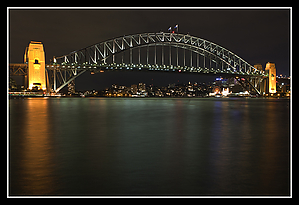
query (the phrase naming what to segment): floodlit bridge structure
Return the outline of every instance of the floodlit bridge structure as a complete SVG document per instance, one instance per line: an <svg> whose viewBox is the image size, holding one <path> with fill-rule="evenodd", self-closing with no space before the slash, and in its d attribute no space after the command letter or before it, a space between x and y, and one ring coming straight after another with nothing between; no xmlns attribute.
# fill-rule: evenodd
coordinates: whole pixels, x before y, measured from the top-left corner
<svg viewBox="0 0 299 205"><path fill-rule="evenodd" d="M237 55L221 46L209 41L193 36L176 33L161 33L147 33L122 36L105 41L80 49L59 57L53 57L50 64L46 65L46 71L49 77L49 85L53 91L58 92L65 86L80 75L87 71L93 73L115 70L138 71L155 71L200 74L213 74L231 77L241 77L259 94L259 85L262 79L265 75L263 71L257 69Z"/></svg>

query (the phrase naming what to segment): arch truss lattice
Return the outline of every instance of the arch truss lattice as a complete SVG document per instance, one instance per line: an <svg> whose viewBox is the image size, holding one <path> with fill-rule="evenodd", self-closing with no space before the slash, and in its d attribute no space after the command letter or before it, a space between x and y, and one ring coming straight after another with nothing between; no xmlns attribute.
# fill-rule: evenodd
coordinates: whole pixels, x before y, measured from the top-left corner
<svg viewBox="0 0 299 205"><path fill-rule="evenodd" d="M260 77L264 76L263 71L258 70L237 55L221 46L209 41L193 36L175 33L145 33L141 34L127 35L105 41L80 49L59 57L54 57L50 65L47 65L47 71L53 71L54 82L53 83L54 91L57 92L77 77L86 71L95 72L99 72L103 70L124 70L163 71L200 74L213 74L235 76ZM60 78L60 84L55 82Z"/></svg>

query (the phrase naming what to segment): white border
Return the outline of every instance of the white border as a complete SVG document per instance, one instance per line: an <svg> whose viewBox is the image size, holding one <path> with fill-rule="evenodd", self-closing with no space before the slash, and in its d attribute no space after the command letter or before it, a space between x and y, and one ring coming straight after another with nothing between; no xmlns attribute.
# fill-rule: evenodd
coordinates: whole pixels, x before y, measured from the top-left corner
<svg viewBox="0 0 299 205"><path fill-rule="evenodd" d="M215 9L223 10L230 9L237 10L244 9L248 10L252 9L256 10L261 9L269 9L267 10L276 9L290 9L290 71L291 91L293 86L292 75L292 7L7 7L7 78L6 89L8 94L9 84L9 36L9 10L14 9L20 9L24 10L29 9L34 9L61 10L68 9L72 10L79 9L86 10L91 9L95 10L106 9L119 9L123 10L128 9L134 10L139 9L150 9L154 10L163 9L169 10L176 9L182 10L193 9L204 9L202 10ZM9 196L9 98L6 94L7 108L7 198L292 198L292 92L291 92L290 101L290 196Z"/></svg>

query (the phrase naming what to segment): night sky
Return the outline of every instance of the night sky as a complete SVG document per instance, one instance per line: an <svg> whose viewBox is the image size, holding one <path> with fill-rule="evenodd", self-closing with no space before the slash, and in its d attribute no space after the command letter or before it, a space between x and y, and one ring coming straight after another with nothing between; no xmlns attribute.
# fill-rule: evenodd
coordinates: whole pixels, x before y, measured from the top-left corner
<svg viewBox="0 0 299 205"><path fill-rule="evenodd" d="M107 9L89 10L59 9L55 10L47 9L32 10L26 9L9 9L9 63L22 63L25 49L31 40L43 42L46 55L46 64L54 56L60 56L90 45L113 38L129 34L166 31L171 26L179 25L179 33L188 34L208 40L224 47L241 57L252 65L258 63L262 64L264 69L267 62L275 62L277 70L277 74L290 75L290 9L284 9L207 9ZM140 73L120 72L108 72L91 75L87 72L76 79L76 89L80 90L89 89L102 89L114 83L128 86L142 82L157 85L167 85L171 83L203 82L213 80L217 76L209 77L203 75L156 73L144 72Z"/></svg>

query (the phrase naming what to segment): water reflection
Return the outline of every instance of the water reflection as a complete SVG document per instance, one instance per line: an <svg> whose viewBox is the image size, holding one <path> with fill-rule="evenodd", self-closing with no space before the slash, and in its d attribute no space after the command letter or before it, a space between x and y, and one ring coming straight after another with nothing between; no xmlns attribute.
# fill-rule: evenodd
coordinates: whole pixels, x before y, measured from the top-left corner
<svg viewBox="0 0 299 205"><path fill-rule="evenodd" d="M286 123L281 118L277 117L278 112L282 116L286 116L284 119L288 122L288 107L282 104L278 106L276 102L270 102L265 108L264 128L262 137L263 141L263 145L260 157L259 156L260 166L260 181L261 185L260 189L266 194L275 194L279 195L282 192L288 192L289 188L289 178L288 169L283 169L289 167L289 137L286 137L290 134L287 126L283 126L281 130L277 128ZM269 187L274 187L274 190L269 190L268 186Z"/></svg>
<svg viewBox="0 0 299 205"><path fill-rule="evenodd" d="M20 163L23 167L20 169L24 170L20 173L19 180L20 185L23 189L20 194L29 195L45 195L53 193L55 188L55 185L53 181L53 168L52 157L51 149L52 149L50 140L49 131L48 111L47 109L48 101L41 99L30 99L26 104L26 113L24 124L23 137L22 141L23 143L20 160L22 161Z"/></svg>
<svg viewBox="0 0 299 205"><path fill-rule="evenodd" d="M260 195L272 195L284 193L288 193L288 176L286 167L288 167L288 152L287 148L288 134L288 123L283 123L285 126L281 130L281 122L277 117L278 112L280 116L287 115L288 111L280 107L275 103L268 102L261 105L256 105L260 102L251 102L250 104L246 101L240 102L214 101L213 127L210 144L211 144L211 150L210 159L212 175L211 174L213 185L210 186L211 192L222 195ZM277 181L283 181L283 184L278 184Z"/></svg>
<svg viewBox="0 0 299 205"><path fill-rule="evenodd" d="M62 99L39 99L11 100L10 105L10 125L11 195L174 195L259 195L288 194L288 120L288 109L285 102L275 102L259 100L191 99L137 99L66 98Z"/></svg>

